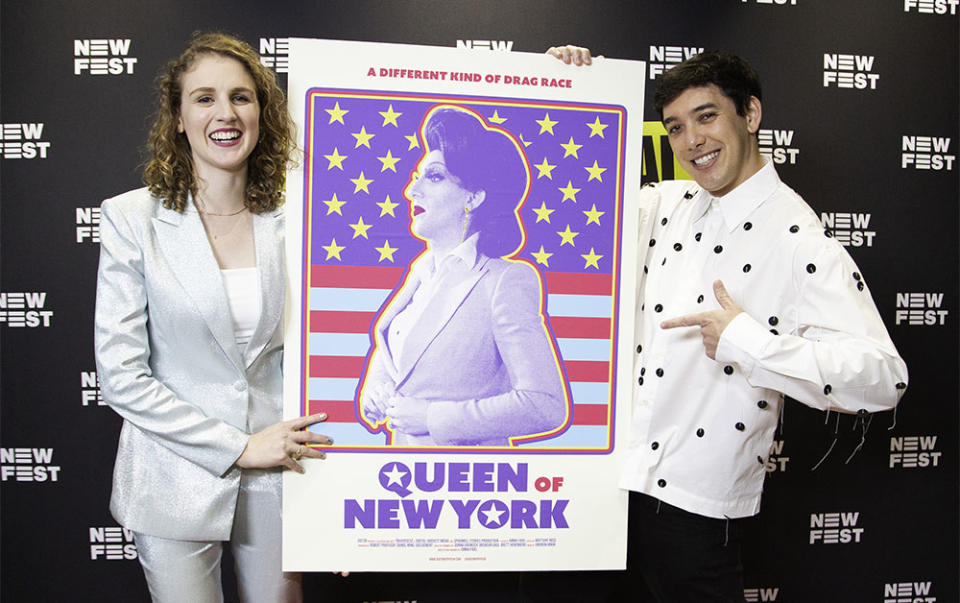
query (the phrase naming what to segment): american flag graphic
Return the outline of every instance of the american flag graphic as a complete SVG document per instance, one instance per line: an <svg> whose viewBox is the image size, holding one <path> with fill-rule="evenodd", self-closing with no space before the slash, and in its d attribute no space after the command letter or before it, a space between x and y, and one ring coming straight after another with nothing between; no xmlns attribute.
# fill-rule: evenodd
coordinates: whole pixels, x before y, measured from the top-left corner
<svg viewBox="0 0 960 603"><path fill-rule="evenodd" d="M411 260L424 250L424 243L410 232L410 206L402 193L425 150L419 127L426 113L438 104L459 106L478 113L491 125L508 130L523 146L531 171L531 191L520 213L525 232L525 245L513 257L538 268L545 286L546 309L572 399L572 416L566 429L554 437L523 443L522 451L607 453L613 446L618 258L626 117L623 107L522 100L319 89L307 92L304 141L304 234L301 373L301 413L326 412L329 418L320 428L334 439L334 448L351 450L384 449L385 434L369 432L358 418L357 390L372 343L371 330L382 307L402 281Z"/></svg>

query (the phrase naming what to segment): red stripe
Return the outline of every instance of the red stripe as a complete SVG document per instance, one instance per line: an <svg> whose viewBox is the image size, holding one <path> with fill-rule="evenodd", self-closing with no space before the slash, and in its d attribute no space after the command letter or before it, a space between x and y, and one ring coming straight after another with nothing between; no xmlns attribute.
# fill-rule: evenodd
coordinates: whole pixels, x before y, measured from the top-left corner
<svg viewBox="0 0 960 603"><path fill-rule="evenodd" d="M364 334L368 333L372 322L376 316L376 312L342 311L311 311L309 328L310 332L336 333L349 333Z"/></svg>
<svg viewBox="0 0 960 603"><path fill-rule="evenodd" d="M603 404L574 404L574 425L607 425L608 406Z"/></svg>
<svg viewBox="0 0 960 603"><path fill-rule="evenodd" d="M563 362L570 382L608 382L609 378L609 362L601 361L575 361L569 360Z"/></svg>
<svg viewBox="0 0 960 603"><path fill-rule="evenodd" d="M386 289L391 290L399 283L405 269L400 267L350 266L326 265L312 265L311 270L311 286L376 289Z"/></svg>
<svg viewBox="0 0 960 603"><path fill-rule="evenodd" d="M364 357L330 356L311 356L309 364L309 376L313 378L357 378L361 375L364 361Z"/></svg>
<svg viewBox="0 0 960 603"><path fill-rule="evenodd" d="M354 401L339 401L309 400L308 409L310 414L321 412L327 413L327 422L336 423L356 423L355 406ZM318 424L319 430L322 434L322 424Z"/></svg>
<svg viewBox="0 0 960 603"><path fill-rule="evenodd" d="M611 337L610 318L584 317L550 317L550 323L557 338L575 338L608 339Z"/></svg>
<svg viewBox="0 0 960 603"><path fill-rule="evenodd" d="M545 272L548 292L555 294L605 295L612 295L612 275L607 274Z"/></svg>

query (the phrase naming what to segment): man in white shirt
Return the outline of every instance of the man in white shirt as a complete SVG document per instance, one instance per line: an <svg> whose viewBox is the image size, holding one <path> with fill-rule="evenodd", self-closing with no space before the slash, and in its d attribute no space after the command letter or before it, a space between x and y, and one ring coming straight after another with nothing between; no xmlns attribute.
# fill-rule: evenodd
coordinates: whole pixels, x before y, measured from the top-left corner
<svg viewBox="0 0 960 603"><path fill-rule="evenodd" d="M627 463L619 485L631 491L631 526L628 564L640 570L655 600L663 602L744 601L737 519L758 514L765 467L784 394L814 408L851 413L866 413L894 408L906 387L907 370L889 337L857 266L798 195L780 180L772 163L759 153L757 136L762 114L760 83L755 71L741 58L723 52L704 52L662 74L654 99L676 158L695 181L668 181L643 189L645 233L641 242L641 297L638 303L632 420ZM547 51L565 62L589 62L588 50L568 47Z"/></svg>

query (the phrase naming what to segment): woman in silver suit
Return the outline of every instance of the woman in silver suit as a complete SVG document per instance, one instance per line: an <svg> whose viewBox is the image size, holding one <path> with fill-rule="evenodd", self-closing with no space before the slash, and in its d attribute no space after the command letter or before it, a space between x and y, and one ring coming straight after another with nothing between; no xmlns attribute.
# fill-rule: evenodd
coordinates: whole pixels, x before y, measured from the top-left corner
<svg viewBox="0 0 960 603"><path fill-rule="evenodd" d="M304 429L326 417L322 414L281 422L283 267L283 178L293 150L293 131L283 92L250 45L220 33L199 35L160 75L156 117L148 138L150 157L143 176L147 185L103 202L95 326L97 369L105 401L124 418L115 465L111 510L118 523L132 531L154 601L223 601L219 566L223 543L230 543L242 601L301 601L300 576L280 571L280 478L283 467L302 473L300 457L324 458L324 453L307 444L330 444L329 438Z"/></svg>

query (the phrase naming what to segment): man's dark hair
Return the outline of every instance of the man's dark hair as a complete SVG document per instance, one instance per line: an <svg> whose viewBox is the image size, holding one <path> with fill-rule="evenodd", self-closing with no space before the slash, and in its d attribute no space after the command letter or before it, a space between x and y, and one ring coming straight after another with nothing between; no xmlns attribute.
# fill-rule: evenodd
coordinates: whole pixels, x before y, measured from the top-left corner
<svg viewBox="0 0 960 603"><path fill-rule="evenodd" d="M736 106L738 115L745 116L751 95L761 101L761 86L757 72L743 59L733 54L722 51L707 51L689 58L666 72L661 76L653 98L654 107L662 119L664 106L670 103L690 88L716 85Z"/></svg>

